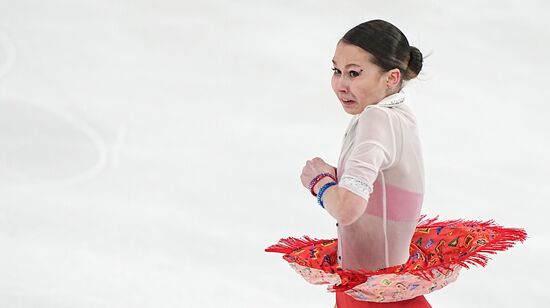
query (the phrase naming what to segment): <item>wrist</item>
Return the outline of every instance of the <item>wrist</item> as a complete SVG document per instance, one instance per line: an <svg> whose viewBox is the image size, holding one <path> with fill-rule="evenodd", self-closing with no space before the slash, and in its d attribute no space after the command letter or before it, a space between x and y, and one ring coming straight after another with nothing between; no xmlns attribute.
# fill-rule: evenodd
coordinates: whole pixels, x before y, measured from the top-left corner
<svg viewBox="0 0 550 308"><path fill-rule="evenodd" d="M320 189L326 184L332 182L334 182L334 180L329 177L325 177L315 184L312 190L315 194L316 195L317 195Z"/></svg>
<svg viewBox="0 0 550 308"><path fill-rule="evenodd" d="M336 185L338 184L334 181L330 181L322 186L319 191L317 195L317 201L319 205L323 208L325 208L324 204L323 197L327 190L331 187Z"/></svg>
<svg viewBox="0 0 550 308"><path fill-rule="evenodd" d="M309 186L308 184L308 188L313 196L317 196L317 194L314 190L318 183L326 179L326 178L333 179L331 180L335 182L337 181L335 176L330 173L320 173L320 174L316 176L311 180ZM323 186L320 186L316 189L321 189L319 188Z"/></svg>

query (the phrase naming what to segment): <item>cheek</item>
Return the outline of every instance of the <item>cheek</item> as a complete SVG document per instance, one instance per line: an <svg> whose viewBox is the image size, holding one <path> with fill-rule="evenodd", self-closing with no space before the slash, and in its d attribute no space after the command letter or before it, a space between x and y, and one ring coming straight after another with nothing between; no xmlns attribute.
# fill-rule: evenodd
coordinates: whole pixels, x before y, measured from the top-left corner
<svg viewBox="0 0 550 308"><path fill-rule="evenodd" d="M375 89L372 89L377 92L379 94L384 94L387 88L387 83L385 78L383 77L385 76L380 76L379 78L374 81L376 82L372 84L374 85L375 83L376 87Z"/></svg>
<svg viewBox="0 0 550 308"><path fill-rule="evenodd" d="M354 80L350 85L349 90L357 99L359 99L364 96L363 91L364 93L364 87L362 82L358 80Z"/></svg>
<svg viewBox="0 0 550 308"><path fill-rule="evenodd" d="M333 75L331 78L331 86L334 92L337 92L337 77Z"/></svg>
<svg viewBox="0 0 550 308"><path fill-rule="evenodd" d="M357 79L350 85L350 89L358 99L369 99L373 92L373 86L376 86L372 79L365 78L363 79Z"/></svg>

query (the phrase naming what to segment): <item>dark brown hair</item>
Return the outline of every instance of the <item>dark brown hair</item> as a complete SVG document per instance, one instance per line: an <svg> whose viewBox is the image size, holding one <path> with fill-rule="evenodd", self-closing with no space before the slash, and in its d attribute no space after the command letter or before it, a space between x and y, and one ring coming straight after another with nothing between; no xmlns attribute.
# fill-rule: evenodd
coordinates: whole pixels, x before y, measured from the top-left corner
<svg viewBox="0 0 550 308"><path fill-rule="evenodd" d="M390 23L383 20L371 20L358 25L350 30L342 37L341 41L362 48L373 56L373 63L386 71L396 68L399 69L404 80L410 80L416 77L421 71L423 64L423 56L419 49L410 45L406 37L397 27Z"/></svg>

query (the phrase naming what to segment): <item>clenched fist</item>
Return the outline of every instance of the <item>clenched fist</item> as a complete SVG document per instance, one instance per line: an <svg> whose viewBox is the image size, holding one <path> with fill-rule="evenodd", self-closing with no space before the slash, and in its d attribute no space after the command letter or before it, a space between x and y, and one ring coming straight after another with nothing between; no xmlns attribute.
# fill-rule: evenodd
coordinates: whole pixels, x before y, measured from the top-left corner
<svg viewBox="0 0 550 308"><path fill-rule="evenodd" d="M331 174L336 178L336 168L330 165L320 158L316 156L314 159L308 160L302 170L302 173L300 177L302 183L305 188L309 188L308 187L311 181L314 177L322 173L327 173Z"/></svg>

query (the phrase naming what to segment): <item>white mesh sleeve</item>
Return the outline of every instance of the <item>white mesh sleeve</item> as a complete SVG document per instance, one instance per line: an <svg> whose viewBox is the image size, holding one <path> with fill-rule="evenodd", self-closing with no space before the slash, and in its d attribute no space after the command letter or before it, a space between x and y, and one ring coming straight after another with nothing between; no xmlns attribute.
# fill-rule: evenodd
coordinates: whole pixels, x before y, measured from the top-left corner
<svg viewBox="0 0 550 308"><path fill-rule="evenodd" d="M396 145L394 132L392 123L388 113L382 108L378 107L370 107L363 111L359 118L356 128L356 132L352 151L349 158L346 163L340 181L339 186L344 188L362 197L367 201L373 189L373 185L378 175L380 169L384 170L389 167L394 163L396 155Z"/></svg>

